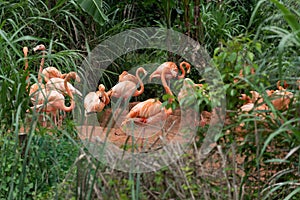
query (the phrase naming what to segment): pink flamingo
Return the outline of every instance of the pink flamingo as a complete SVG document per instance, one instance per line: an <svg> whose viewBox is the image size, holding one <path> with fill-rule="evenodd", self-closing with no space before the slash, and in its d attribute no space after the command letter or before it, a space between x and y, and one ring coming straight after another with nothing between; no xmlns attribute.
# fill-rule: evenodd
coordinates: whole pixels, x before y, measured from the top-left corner
<svg viewBox="0 0 300 200"><path fill-rule="evenodd" d="M118 83L107 93L109 97L114 96L112 97L128 99L129 98L132 96L136 97L137 96L141 95L144 91L144 85L139 75L140 72L144 73L146 76L146 71L141 67L136 70L136 80L137 78L139 85L140 83L140 90L138 90L136 89L137 85L134 81L126 80L122 80L122 78L121 77L121 82Z"/></svg>
<svg viewBox="0 0 300 200"><path fill-rule="evenodd" d="M30 81L29 83L28 81L27 86L27 90L28 88L29 88L29 94L29 95L31 99L32 103L34 103L37 96L38 89L39 90L41 90L45 88L45 85L42 83L41 82L35 83L32 85L30 86ZM27 47L23 47L23 50L25 62L25 70L29 69L28 68L28 57L27 59L28 53L28 49ZM40 66L39 75L41 71L41 69L44 63L44 59L42 58ZM27 82L29 78L29 73L28 76L26 78ZM38 79L39 81L39 76ZM31 88L28 87L31 86L29 87Z"/></svg>
<svg viewBox="0 0 300 200"><path fill-rule="evenodd" d="M65 112L69 112L73 110L75 107L75 102L73 98L73 95L67 83L72 77L72 79L76 79L76 74L75 72L71 72L66 75L66 76L64 80L64 85L68 95L70 96L71 100L70 99L71 102L70 106L66 106L65 103L65 96L56 90L51 90L43 89L38 95L37 100L38 98L37 104L35 104L31 109L35 108L39 111L43 111L47 113L50 113L54 119L54 121L55 125L59 125L57 123L57 111L61 110Z"/></svg>
<svg viewBox="0 0 300 200"><path fill-rule="evenodd" d="M167 109L164 107L162 107L162 103L158 100L152 98L145 101L139 103L134 106L126 116L124 121L122 122L121 126L126 124L129 120L132 120L136 122L140 122L150 124L154 123L158 121L164 120L172 113L172 109L171 108ZM161 76L162 83L167 94L172 95L173 95L169 87L166 82L166 75L167 69L163 69ZM173 102L173 98L168 101Z"/></svg>
<svg viewBox="0 0 300 200"><path fill-rule="evenodd" d="M168 82L169 84L170 79L175 78L181 79L185 77L186 73L184 68L183 67L184 64L187 69L187 73L190 73L190 67L191 67L189 63L185 62L181 62L179 67L182 73L181 75L177 76L178 74L178 69L177 65L173 62L166 62L162 64L150 75L150 81L154 78L160 78L163 70L165 69L166 70L165 72L166 76L165 78Z"/></svg>
<svg viewBox="0 0 300 200"><path fill-rule="evenodd" d="M105 91L105 86L102 84L100 84L98 88L98 91L94 92L90 92L85 96L84 101L85 115L86 115L93 112L101 112L106 105L109 104L110 100L106 92Z"/></svg>
<svg viewBox="0 0 300 200"><path fill-rule="evenodd" d="M34 52L39 51L37 50L41 50L43 51L43 55L40 66L38 79L40 83L41 82L43 77L46 83L49 81L49 79L57 77L58 78L63 78L67 75L66 74L62 74L57 68L53 67L46 67L44 70L43 68L45 60L44 55L45 57L45 51L46 49L44 45L43 44L39 44L41 45L37 45L34 49L33 47Z"/></svg>

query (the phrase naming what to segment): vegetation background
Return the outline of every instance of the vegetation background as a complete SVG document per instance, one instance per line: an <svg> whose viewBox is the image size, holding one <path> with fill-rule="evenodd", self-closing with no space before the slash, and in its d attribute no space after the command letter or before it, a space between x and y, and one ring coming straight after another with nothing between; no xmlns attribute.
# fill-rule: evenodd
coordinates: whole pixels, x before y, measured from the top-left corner
<svg viewBox="0 0 300 200"><path fill-rule="evenodd" d="M296 0L176 0L120 1L108 0L104 1L82 0L32 0L10 1L0 0L0 90L0 199L296 199L300 199L300 117L299 92L296 82L300 76L300 2ZM47 47L46 66L56 66L65 73L72 70L79 71L82 61L97 44L115 34L135 27L166 27L185 34L196 40L207 49L215 65L219 70L225 83L228 117L231 123L225 125L222 132L216 140L217 146L207 160L205 165L198 160L197 154L207 127L199 128L194 144L194 151L183 156L176 162L158 171L142 174L126 173L115 170L99 162L88 153L77 136L74 123L71 116L65 121L62 128L47 129L39 125L34 115L30 116L26 113L30 103L26 88L26 76L30 73L30 82L37 82L36 76L41 56L29 51L29 69L25 72L22 47L27 46L31 49L38 44L43 44ZM294 103L285 112L274 109L270 102L265 102L271 107L273 116L269 113L262 121L254 112L237 115L238 109L243 103L239 98L242 92L249 95L252 89L264 95L265 89L276 89L277 80L286 80L290 85L289 90L294 93ZM178 63L182 58L160 50L146 52L136 52L128 54L115 61L105 73L105 83L107 89L113 85L122 71L141 64L170 60ZM157 94L158 87L152 86L147 93L134 100L142 100ZM21 126L28 126L29 131L24 142L19 134ZM193 71L188 77L198 81L200 77ZM244 73L238 82L234 82L242 68ZM236 131L241 123L246 131ZM251 74L251 68L255 68L255 74ZM242 162L237 161L242 157Z"/></svg>

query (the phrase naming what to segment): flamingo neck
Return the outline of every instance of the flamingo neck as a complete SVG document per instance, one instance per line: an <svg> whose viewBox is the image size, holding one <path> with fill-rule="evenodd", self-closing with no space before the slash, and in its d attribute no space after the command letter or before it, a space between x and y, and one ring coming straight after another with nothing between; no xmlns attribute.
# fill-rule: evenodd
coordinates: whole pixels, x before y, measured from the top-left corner
<svg viewBox="0 0 300 200"><path fill-rule="evenodd" d="M24 46L24 54L25 66L25 70L29 69L28 68L28 59L27 55L28 57L27 47L25 48Z"/></svg>
<svg viewBox="0 0 300 200"><path fill-rule="evenodd" d="M42 57L39 70L38 75L38 82L42 82L42 77L41 76L43 69L43 68L45 61L45 53L43 50Z"/></svg>
<svg viewBox="0 0 300 200"><path fill-rule="evenodd" d="M185 70L183 67L183 62L182 64L181 62L179 67L182 73L179 77L178 75L178 79L182 79L185 78L185 73L186 75Z"/></svg>
<svg viewBox="0 0 300 200"><path fill-rule="evenodd" d="M166 76L165 74L167 69L165 68L162 72L161 76L161 80L164 88L167 94L168 94L172 96L173 96L173 94L170 88L167 84L166 80ZM170 104L171 103L174 101L174 100L175 99L171 98L168 100Z"/></svg>
<svg viewBox="0 0 300 200"><path fill-rule="evenodd" d="M105 92L105 87L103 85L99 85L98 90L100 93L104 95L104 102L102 102L106 105L110 103L110 99L107 92Z"/></svg>
<svg viewBox="0 0 300 200"><path fill-rule="evenodd" d="M287 88L288 86L288 85L284 79L283 87L282 85L281 87L281 82L280 79L277 83L277 87L279 90L283 90Z"/></svg>
<svg viewBox="0 0 300 200"><path fill-rule="evenodd" d="M68 85L68 81L69 81L71 77L69 73L65 78L64 80L64 84L67 94L70 96L71 100L71 105L69 107L65 107L64 111L65 110L67 112L68 112L74 109L75 105L75 103L72 92L70 90Z"/></svg>
<svg viewBox="0 0 300 200"><path fill-rule="evenodd" d="M167 94L173 95L173 94L170 88L167 84L166 79L166 74L165 74L167 69L165 68L164 68L161 75L161 80L164 88Z"/></svg>
<svg viewBox="0 0 300 200"><path fill-rule="evenodd" d="M185 78L186 72L184 68L183 67L184 64L187 69L187 73L191 72L190 71L190 64L186 62L181 62L179 67L182 73L179 77L178 75L178 79L182 79Z"/></svg>
<svg viewBox="0 0 300 200"><path fill-rule="evenodd" d="M28 56L27 58L28 54L28 49L29 48L25 47L23 49L24 54L25 66L25 72L28 68ZM30 83L28 82L26 87L27 89L27 91L30 85ZM28 75L26 77L26 83L28 81L29 77L29 72Z"/></svg>
<svg viewBox="0 0 300 200"><path fill-rule="evenodd" d="M144 91L144 86L143 82L139 76L140 71L141 72L145 73L144 72L142 68L140 68L136 70L136 76L140 85L140 91L139 89L136 95L139 95L143 93Z"/></svg>
<svg viewBox="0 0 300 200"><path fill-rule="evenodd" d="M110 102L110 98L109 98L107 93L104 91L103 93L105 100L105 105L109 104Z"/></svg>

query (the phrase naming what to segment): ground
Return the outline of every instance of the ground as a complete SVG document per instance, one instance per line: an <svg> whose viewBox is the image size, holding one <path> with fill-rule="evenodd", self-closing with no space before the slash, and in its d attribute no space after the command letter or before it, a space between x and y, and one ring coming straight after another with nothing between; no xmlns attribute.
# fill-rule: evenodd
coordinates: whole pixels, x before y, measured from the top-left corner
<svg viewBox="0 0 300 200"><path fill-rule="evenodd" d="M134 141L135 150L140 151L148 151L152 149L160 148L164 142L167 143L176 141L181 142L187 142L186 136L192 136L192 133L188 133L184 132L182 127L186 127L181 120L181 113L179 109L175 110L165 121L161 121L154 125L147 125L140 123L129 124L125 127L121 127L120 125L123 120L122 116L118 119L111 114L113 114L111 109L106 109L100 116L98 115L99 124L95 124L91 118L88 118L86 125L78 127L79 133L80 138L84 140L88 138L92 141L97 140L104 141L107 134L107 140L120 147L128 146L132 146ZM198 126L203 126L209 123L210 113L205 111L202 114L202 119L194 123L194 119L187 119L192 116L185 116L186 121L191 124L187 125L192 127L190 131L195 132ZM114 121L111 129L109 125L108 125L110 120ZM129 104L129 109L134 106L138 102ZM92 123L88 122L92 121Z"/></svg>

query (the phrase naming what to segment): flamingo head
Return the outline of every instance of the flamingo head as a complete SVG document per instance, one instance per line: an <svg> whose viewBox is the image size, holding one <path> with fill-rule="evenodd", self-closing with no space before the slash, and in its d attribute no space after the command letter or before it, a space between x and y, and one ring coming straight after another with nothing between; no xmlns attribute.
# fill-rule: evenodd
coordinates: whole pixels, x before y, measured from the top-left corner
<svg viewBox="0 0 300 200"><path fill-rule="evenodd" d="M190 87L194 85L194 82L189 78L185 78L183 82L183 86L186 87Z"/></svg>
<svg viewBox="0 0 300 200"><path fill-rule="evenodd" d="M105 89L105 86L102 84L101 83L98 87L99 92L100 91L103 91L104 93Z"/></svg>
<svg viewBox="0 0 300 200"><path fill-rule="evenodd" d="M119 79L129 74L127 71L123 71L119 76Z"/></svg>
<svg viewBox="0 0 300 200"><path fill-rule="evenodd" d="M27 57L28 51L28 47L23 47L23 51L24 55L26 55Z"/></svg>
<svg viewBox="0 0 300 200"><path fill-rule="evenodd" d="M66 79L72 79L77 80L77 76L79 78L76 72L69 72L66 77Z"/></svg>
<svg viewBox="0 0 300 200"><path fill-rule="evenodd" d="M62 78L64 78L69 75L69 77L73 79L77 82L80 82L81 80L77 73L73 71L71 72L67 73L69 74L64 74L63 73Z"/></svg>
<svg viewBox="0 0 300 200"><path fill-rule="evenodd" d="M77 73L75 71L75 80L76 82L80 82L81 80Z"/></svg>
<svg viewBox="0 0 300 200"><path fill-rule="evenodd" d="M37 46L33 48L34 53L35 52L39 50L46 50L45 46L42 44L38 45Z"/></svg>

